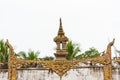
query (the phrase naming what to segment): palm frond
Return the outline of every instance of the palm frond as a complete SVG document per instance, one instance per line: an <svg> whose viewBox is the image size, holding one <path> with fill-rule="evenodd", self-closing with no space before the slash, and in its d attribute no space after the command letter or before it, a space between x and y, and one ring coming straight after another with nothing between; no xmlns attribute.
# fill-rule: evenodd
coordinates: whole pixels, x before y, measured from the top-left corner
<svg viewBox="0 0 120 80"><path fill-rule="evenodd" d="M0 61L3 62L8 62L8 54L9 56L8 52L8 48L5 43L3 39L1 40L0 41Z"/></svg>
<svg viewBox="0 0 120 80"><path fill-rule="evenodd" d="M21 58L26 59L28 58L26 52L22 51L21 51L16 55Z"/></svg>
<svg viewBox="0 0 120 80"><path fill-rule="evenodd" d="M76 57L79 51L80 52L81 51L78 44L73 43L72 41L68 41L67 45L66 46L66 47L68 54L66 58L68 59L72 59Z"/></svg>

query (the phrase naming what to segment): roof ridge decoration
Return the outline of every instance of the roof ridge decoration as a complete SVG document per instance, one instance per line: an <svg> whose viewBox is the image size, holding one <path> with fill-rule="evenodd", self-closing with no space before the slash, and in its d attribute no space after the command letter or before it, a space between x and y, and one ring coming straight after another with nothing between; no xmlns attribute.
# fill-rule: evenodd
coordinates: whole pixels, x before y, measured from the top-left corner
<svg viewBox="0 0 120 80"><path fill-rule="evenodd" d="M17 80L17 67L19 67L23 65L27 65L31 63L35 63L40 64L44 66L45 66L53 71L60 76L60 80L61 80L63 75L78 63L81 62L86 62L90 61L102 64L105 66L103 66L104 80L112 80L112 69L111 56L110 58L111 52L111 48L114 43L115 38L114 40L113 38L113 41L108 44L106 53L102 56L98 56L93 58L84 59L74 60L66 60L65 57L67 55L66 48L66 43L68 40L68 39L64 34L62 27L62 22L60 18L60 27L58 33L59 33L54 39L55 43L56 41L57 46L56 53L55 52L56 60L51 61L47 60L48 61L40 60L27 60L19 58L16 57L14 50L12 46L8 41L8 39L6 43L9 49L9 53L8 66L8 80ZM60 44L62 44L61 48L60 49Z"/></svg>

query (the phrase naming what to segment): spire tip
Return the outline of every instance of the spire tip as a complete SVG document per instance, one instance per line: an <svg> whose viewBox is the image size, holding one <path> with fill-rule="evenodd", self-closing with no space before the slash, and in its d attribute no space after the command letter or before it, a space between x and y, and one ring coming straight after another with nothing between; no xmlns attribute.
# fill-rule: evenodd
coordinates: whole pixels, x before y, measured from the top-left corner
<svg viewBox="0 0 120 80"><path fill-rule="evenodd" d="M62 25L62 20L60 16L60 28Z"/></svg>

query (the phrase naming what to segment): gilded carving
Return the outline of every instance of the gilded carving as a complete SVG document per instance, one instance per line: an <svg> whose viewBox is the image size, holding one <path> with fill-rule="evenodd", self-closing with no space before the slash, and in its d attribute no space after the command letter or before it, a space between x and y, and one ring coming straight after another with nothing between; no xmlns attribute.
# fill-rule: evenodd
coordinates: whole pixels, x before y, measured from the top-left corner
<svg viewBox="0 0 120 80"><path fill-rule="evenodd" d="M99 63L104 65L104 80L112 80L112 72L111 57L111 47L114 43L114 38L113 41L108 44L107 49L104 55L95 57L94 58L90 58L77 60L66 60L65 58L67 53L66 51L66 47L65 49L66 42L68 39L65 35L64 37L64 33L63 30L61 26L62 25L61 18L60 21L60 28L58 34L58 36L54 38L54 42L55 41L57 45L57 49L55 54L56 58L56 60L52 61L36 60L27 60L21 59L16 57L15 54L14 50L10 43L9 44L8 39L6 43L9 49L9 53L8 66L8 80L16 80L16 74L17 76L16 69L16 68L23 65L27 65L31 63L37 63L47 67L53 71L61 77L75 65L80 62L85 62L90 61ZM60 49L60 42L62 45L62 49Z"/></svg>

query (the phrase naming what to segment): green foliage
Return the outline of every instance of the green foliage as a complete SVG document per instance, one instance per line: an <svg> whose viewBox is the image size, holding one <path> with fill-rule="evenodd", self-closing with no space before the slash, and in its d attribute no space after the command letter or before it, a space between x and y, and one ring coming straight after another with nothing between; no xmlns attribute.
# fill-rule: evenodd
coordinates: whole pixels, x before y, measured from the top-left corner
<svg viewBox="0 0 120 80"><path fill-rule="evenodd" d="M100 54L96 48L92 47L90 48L88 48L90 49L81 54L76 57L77 59L86 58L96 57L96 56L100 55Z"/></svg>
<svg viewBox="0 0 120 80"><path fill-rule="evenodd" d="M66 58L68 59L68 60L76 58L76 56L79 54L77 53L81 51L79 45L78 44L74 44L72 41L68 41L67 45L66 43L66 47L68 54Z"/></svg>
<svg viewBox="0 0 120 80"><path fill-rule="evenodd" d="M91 48L88 49L90 50L85 51L84 55L85 53L85 56L83 57L88 58L94 57L99 55L99 54L98 50L93 47Z"/></svg>
<svg viewBox="0 0 120 80"><path fill-rule="evenodd" d="M32 51L31 49L28 53L28 59L31 60L37 59L38 55L39 57L40 52L37 51L37 52Z"/></svg>
<svg viewBox="0 0 120 80"><path fill-rule="evenodd" d="M9 57L8 52L8 48L4 41L5 40L0 40L0 62L6 63L7 61L8 63L8 55Z"/></svg>
<svg viewBox="0 0 120 80"><path fill-rule="evenodd" d="M18 56L19 57L24 59L33 60L37 59L40 53L39 51L36 52L32 50L29 50L28 53L27 53L23 51L21 51L17 54Z"/></svg>
<svg viewBox="0 0 120 80"><path fill-rule="evenodd" d="M27 53L23 51L21 51L16 55L19 57L25 59L27 59Z"/></svg>
<svg viewBox="0 0 120 80"><path fill-rule="evenodd" d="M44 60L54 60L54 57L50 56L51 57L47 56L42 59Z"/></svg>
<svg viewBox="0 0 120 80"><path fill-rule="evenodd" d="M80 53L77 57L76 55L76 59L80 59L85 58L85 54L83 52L81 55Z"/></svg>

